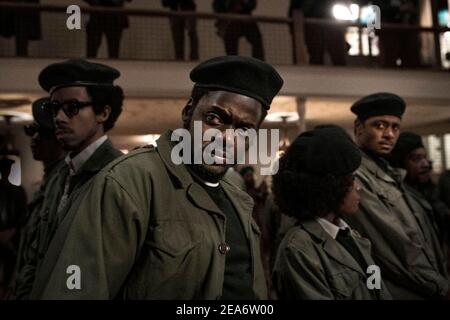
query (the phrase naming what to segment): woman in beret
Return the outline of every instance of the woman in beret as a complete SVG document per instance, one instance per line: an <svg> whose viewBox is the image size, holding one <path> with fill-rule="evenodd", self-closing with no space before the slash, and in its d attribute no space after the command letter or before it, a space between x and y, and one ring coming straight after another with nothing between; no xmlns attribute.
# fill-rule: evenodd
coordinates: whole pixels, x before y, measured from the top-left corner
<svg viewBox="0 0 450 320"><path fill-rule="evenodd" d="M391 297L381 280L382 271L377 268L371 257L369 240L363 238L346 224L342 217L353 214L358 210L359 198L358 191L359 187L352 174L361 164L361 156L359 150L349 137L340 127L326 126L302 134L295 140L286 153L280 160L279 172L273 178L275 201L286 215L296 218L298 222L287 232L279 247L273 273L274 283L279 299L387 299Z"/></svg>

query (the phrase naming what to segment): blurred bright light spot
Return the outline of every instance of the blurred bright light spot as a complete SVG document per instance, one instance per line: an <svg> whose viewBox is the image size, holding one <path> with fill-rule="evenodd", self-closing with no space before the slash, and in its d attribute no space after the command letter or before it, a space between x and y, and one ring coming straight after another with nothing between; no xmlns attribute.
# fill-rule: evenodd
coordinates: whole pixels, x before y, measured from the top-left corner
<svg viewBox="0 0 450 320"><path fill-rule="evenodd" d="M350 11L352 15L353 20L354 20L358 19L359 15L359 11L360 9L359 5L355 4L351 4L350 7Z"/></svg>
<svg viewBox="0 0 450 320"><path fill-rule="evenodd" d="M148 145L152 145L156 146L156 140L161 136L157 134L150 134L148 135L144 135L140 136L140 142Z"/></svg>
<svg viewBox="0 0 450 320"><path fill-rule="evenodd" d="M361 23L367 23L369 20L372 21L374 16L376 13L371 6L365 6L361 8L361 10L360 19Z"/></svg>
<svg viewBox="0 0 450 320"><path fill-rule="evenodd" d="M14 185L19 186L21 185L21 160L20 158L16 156L8 155L7 158L8 158L15 161L12 165L10 174L8 178L9 182ZM1 174L0 172L0 176L1 178Z"/></svg>
<svg viewBox="0 0 450 320"><path fill-rule="evenodd" d="M358 19L359 11L359 6L355 4L353 4L349 6L341 4L335 4L332 9L333 15L337 20L352 21L354 21Z"/></svg>
<svg viewBox="0 0 450 320"><path fill-rule="evenodd" d="M450 24L449 11L444 9L438 12L438 23L439 25L444 27L446 26L450 26Z"/></svg>

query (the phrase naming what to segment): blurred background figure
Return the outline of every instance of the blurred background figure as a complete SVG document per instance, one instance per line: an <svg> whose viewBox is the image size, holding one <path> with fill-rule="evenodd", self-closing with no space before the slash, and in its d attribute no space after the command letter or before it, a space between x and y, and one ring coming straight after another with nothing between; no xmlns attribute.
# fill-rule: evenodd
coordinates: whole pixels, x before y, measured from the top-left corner
<svg viewBox="0 0 450 320"><path fill-rule="evenodd" d="M245 182L246 192L254 199L253 217L257 223L262 233L262 239L261 243L263 248L266 249L267 245L267 233L265 220L263 214L265 201L268 194L268 190L266 182L263 180L260 185L256 188L255 172L253 166L246 166L240 169L240 174ZM266 252L267 250L262 251Z"/></svg>
<svg viewBox="0 0 450 320"><path fill-rule="evenodd" d="M184 58L185 30L187 30L190 43L190 60L194 61L199 59L198 46L197 23L196 19L192 17L188 18L172 17L170 19L170 23L173 41L175 53L175 59L183 62ZM163 7L168 7L172 11L182 11L192 12L196 11L196 5L194 0L162 0Z"/></svg>
<svg viewBox="0 0 450 320"><path fill-rule="evenodd" d="M420 136L411 132L405 132L400 134L399 138L395 147L392 152L390 161L393 166L406 169L405 188L411 196L411 201L414 201L420 205L422 209L416 213L425 215L422 220L426 223L422 227L427 237L427 241L434 246L436 252L442 252L443 268L448 268L441 271L444 274L450 275L450 271L448 263L450 257L449 253L450 209L440 196L440 191L437 185L433 183L431 178L432 168L432 163L429 158ZM446 298L450 297L449 293Z"/></svg>
<svg viewBox="0 0 450 320"><path fill-rule="evenodd" d="M253 217L260 229L261 233L261 256L265 273L268 290L270 296L273 297L271 278L272 268L276 251L275 242L280 223L281 214L274 201L274 199L269 189L268 182L264 178L258 187L256 185L255 172L253 166L243 166L239 172L242 177L245 184L246 192L254 199Z"/></svg>
<svg viewBox="0 0 450 320"><path fill-rule="evenodd" d="M243 177L236 171L235 167L230 167L225 175L225 177L233 183L240 189L244 191L246 191L246 186Z"/></svg>
<svg viewBox="0 0 450 320"><path fill-rule="evenodd" d="M415 31L410 31L406 30L400 31L384 31L382 27L378 32L379 36L379 42L381 65L383 67L395 67L399 66L409 68L415 68L420 66L420 47L419 34ZM419 26L419 0L375 0L371 3L380 7L382 23L393 23L402 24L406 26Z"/></svg>
<svg viewBox="0 0 450 320"><path fill-rule="evenodd" d="M41 33L41 20L39 11L28 11L16 12L18 11L9 12L9 10L4 10L0 14L0 36L8 38L15 35L15 44L16 56L23 57L28 55L28 45L30 40L40 40L42 36ZM39 4L39 0L19 0L13 2L24 3ZM7 0L0 0L0 2L12 2Z"/></svg>
<svg viewBox="0 0 450 320"><path fill-rule="evenodd" d="M328 51L333 65L346 65L346 54L348 50L348 45L345 40L345 29L333 25L315 24L307 23L305 26L305 40L309 55L309 63L315 65L324 65L324 54ZM317 1L311 0L291 0L288 13L288 16L292 18L294 10L301 10L305 18L314 18L334 20L332 16L332 8L336 1L326 0Z"/></svg>
<svg viewBox="0 0 450 320"><path fill-rule="evenodd" d="M450 208L450 170L445 170L441 175L439 179L439 191L441 200Z"/></svg>
<svg viewBox="0 0 450 320"><path fill-rule="evenodd" d="M87 37L87 57L91 58L95 58L101 43L102 35L105 34L108 47L108 54L109 58L119 58L120 43L123 31L125 29L129 27L129 21L127 15L120 13L116 14L100 13L90 13L89 21L86 27ZM100 6L114 8L118 8L123 7L125 1L130 2L133 0L83 0L92 6Z"/></svg>
<svg viewBox="0 0 450 320"><path fill-rule="evenodd" d="M30 250L33 242L37 237L38 225L41 218L40 214L43 209L44 200L49 197L49 185L58 178L58 172L65 163L63 160L66 154L61 145L56 138L55 133L55 128L51 114L44 112L42 105L49 102L49 97L37 99L32 105L32 112L34 121L32 124L24 126L24 130L26 135L31 138L30 146L34 160L41 161L44 169L44 175L38 191L34 193L32 199L28 205L28 209L29 215L25 226L21 234L17 260L16 265L16 270L19 271L28 261L36 259L32 250ZM21 293L16 291L16 283L13 288L16 295Z"/></svg>
<svg viewBox="0 0 450 320"><path fill-rule="evenodd" d="M264 60L264 52L261 32L256 22L252 21L235 21L219 20L216 25L218 35L224 40L226 55L238 55L238 49L239 39L244 36L252 46L252 56L257 59ZM214 0L213 7L214 12L218 13L250 15L257 5L257 0Z"/></svg>
<svg viewBox="0 0 450 320"><path fill-rule="evenodd" d="M421 136L411 132L403 132L400 135L396 145L391 154L390 162L393 167L406 169L405 185L410 193L421 205L433 221L437 228L436 231L442 246L444 244L444 240L447 236L450 213L449 209L444 202L440 199L438 187L434 184L431 178L432 166L423 143Z"/></svg>
<svg viewBox="0 0 450 320"><path fill-rule="evenodd" d="M26 205L27 201L25 191L21 186L17 186L10 183L9 178L11 172L11 168L15 161L5 156L0 156L0 172L1 176L0 181L0 299L5 298L9 291L9 287L14 275L14 269L19 242L20 232L21 227L24 225L27 215Z"/></svg>

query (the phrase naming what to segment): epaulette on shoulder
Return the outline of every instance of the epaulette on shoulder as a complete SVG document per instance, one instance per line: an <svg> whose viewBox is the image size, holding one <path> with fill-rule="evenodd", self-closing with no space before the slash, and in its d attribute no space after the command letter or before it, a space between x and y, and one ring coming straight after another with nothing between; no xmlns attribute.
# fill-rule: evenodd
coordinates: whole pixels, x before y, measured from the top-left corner
<svg viewBox="0 0 450 320"><path fill-rule="evenodd" d="M145 145L139 146L138 146L132 149L132 151L140 149L156 149L154 145L150 144Z"/></svg>
<svg viewBox="0 0 450 320"><path fill-rule="evenodd" d="M107 171L111 171L112 170L118 165L124 162L131 161L131 159L142 154L147 153L152 153L157 150L154 146L150 145L145 145L147 146L143 146L135 148L128 153L114 160L109 164L108 163Z"/></svg>

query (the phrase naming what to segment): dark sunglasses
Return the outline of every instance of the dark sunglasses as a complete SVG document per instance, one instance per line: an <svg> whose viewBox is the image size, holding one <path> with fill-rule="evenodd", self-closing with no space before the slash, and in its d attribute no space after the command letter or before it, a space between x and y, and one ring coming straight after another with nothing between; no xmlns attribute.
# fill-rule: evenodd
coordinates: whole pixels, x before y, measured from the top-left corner
<svg viewBox="0 0 450 320"><path fill-rule="evenodd" d="M31 137L38 133L42 138L49 139L54 137L54 132L51 130L44 129L35 124L30 124L32 125L25 125L24 127L24 131L26 135Z"/></svg>
<svg viewBox="0 0 450 320"><path fill-rule="evenodd" d="M67 117L71 118L76 115L77 115L80 109L87 106L92 106L92 101L82 102L75 99L71 99L73 100L65 101L66 102L51 101L47 102L42 105L42 109L46 112L50 113L55 117L58 113L60 109L62 109L66 115Z"/></svg>

